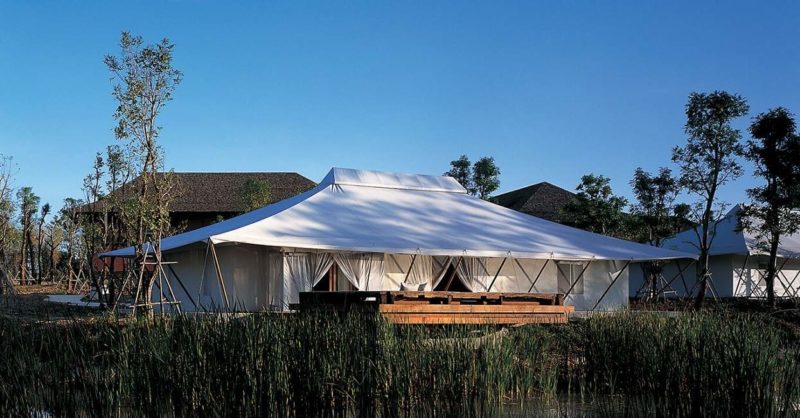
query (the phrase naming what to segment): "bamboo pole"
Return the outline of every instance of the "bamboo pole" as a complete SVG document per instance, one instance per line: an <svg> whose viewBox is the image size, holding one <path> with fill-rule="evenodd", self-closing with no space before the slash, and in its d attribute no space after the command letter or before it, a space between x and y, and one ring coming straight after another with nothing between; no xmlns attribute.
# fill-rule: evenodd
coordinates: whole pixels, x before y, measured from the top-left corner
<svg viewBox="0 0 800 418"><path fill-rule="evenodd" d="M565 300L567 297L582 278L584 274L587 270L590 265L594 260L594 258L591 258L586 264L579 275L571 285L570 287L565 294L564 296Z"/></svg>
<svg viewBox="0 0 800 418"><path fill-rule="evenodd" d="M631 260L627 260L625 264L621 270L616 274L612 281L590 311L594 311L610 290L621 275L627 268L631 262Z"/></svg>
<svg viewBox="0 0 800 418"><path fill-rule="evenodd" d="M498 269L494 276L492 281L487 289L487 292L491 291L491 289L495 283L504 265L508 258L508 256L506 256L501 263L501 264Z"/></svg>
<svg viewBox="0 0 800 418"><path fill-rule="evenodd" d="M215 267L219 284L221 289L225 304L226 310L230 310L230 304L222 273L221 268L215 248L215 245L209 239L209 244Z"/></svg>
<svg viewBox="0 0 800 418"><path fill-rule="evenodd" d="M548 258L542 266L537 274L536 278L535 278L530 287L528 290L528 293L531 293L542 274L546 267L552 259L553 258ZM520 264L520 268L522 269L522 267Z"/></svg>

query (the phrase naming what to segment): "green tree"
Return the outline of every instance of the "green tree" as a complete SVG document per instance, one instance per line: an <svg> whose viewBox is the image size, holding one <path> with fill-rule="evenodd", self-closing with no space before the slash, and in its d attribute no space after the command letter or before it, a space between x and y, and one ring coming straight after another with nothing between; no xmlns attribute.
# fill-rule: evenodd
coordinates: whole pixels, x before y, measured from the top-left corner
<svg viewBox="0 0 800 418"><path fill-rule="evenodd" d="M34 254L32 231L34 223L34 218L39 206L40 198L34 194L31 187L21 187L17 193L17 197L20 214L19 220L22 230L20 243L19 272L19 278L20 284L27 284L31 281L31 276L35 277L36 258Z"/></svg>
<svg viewBox="0 0 800 418"><path fill-rule="evenodd" d="M43 267L43 246L45 242L44 229L47 216L49 216L51 211L51 207L49 203L46 203L41 207L40 214L36 221L37 227L37 233L36 237L37 245L36 249L37 275L37 281L40 285L45 274Z"/></svg>
<svg viewBox="0 0 800 418"><path fill-rule="evenodd" d="M700 307L704 300L711 273L709 263L709 253L716 231L716 227L723 214L724 206L718 202L717 195L720 187L742 175L742 168L737 159L744 151L740 143L741 133L731 125L732 121L746 114L749 109L745 99L740 96L722 91L715 91L709 94L693 92L690 96L685 110L687 119L684 130L688 137L687 143L682 147L674 147L671 159L680 167L680 184L697 197L697 201L692 208L699 255L697 275L698 283L698 292L696 298L696 306Z"/></svg>
<svg viewBox="0 0 800 418"><path fill-rule="evenodd" d="M469 159L466 155L461 155L459 158L450 162L451 169L443 174L446 176L452 177L469 192L473 193L474 188L473 181L473 177L471 163Z"/></svg>
<svg viewBox="0 0 800 418"><path fill-rule="evenodd" d="M631 205L631 212L640 227L637 236L638 241L646 242L654 246L661 247L664 240L688 226L686 220L689 210L688 205L675 203L681 189L677 178L673 177L671 170L667 168L661 168L658 174L654 175L645 171L641 168L637 168L630 183L637 201ZM652 262L641 265L648 279L649 294L652 299L659 295L658 283L663 269L663 262Z"/></svg>
<svg viewBox="0 0 800 418"><path fill-rule="evenodd" d="M493 157L483 157L474 163L472 171L473 176L472 181L474 190L473 194L484 200L488 200L491 194L498 189L500 182L499 177L501 173L499 168L496 164Z"/></svg>
<svg viewBox="0 0 800 418"><path fill-rule="evenodd" d="M182 73L173 67L173 44L166 38L157 44L144 46L141 37L123 31L120 42L121 52L119 56L107 55L104 60L114 80L113 95L118 104L114 116L117 121L115 132L117 139L126 141L131 170L138 173L137 191L134 198L128 200L119 214L127 234L136 246L135 266L138 272L137 295L141 292L143 299L150 303L155 280L161 274L160 265L153 269L145 268L146 253L152 253L156 258L160 258L160 240L170 228L169 207L173 194L174 180L172 173L165 173L163 153L158 140L161 129L157 122L158 117L166 104L172 100L174 91L182 79Z"/></svg>
<svg viewBox="0 0 800 418"><path fill-rule="evenodd" d="M256 179L250 179L245 182L241 188L240 193L241 204L244 212L248 212L265 206L271 203L272 198L271 185L267 181Z"/></svg>
<svg viewBox="0 0 800 418"><path fill-rule="evenodd" d="M581 182L576 188L577 193L574 199L563 207L560 217L563 223L589 231L612 236L621 236L625 234L625 222L623 210L627 203L627 199L615 195L610 185L610 179L601 175L588 174L581 177Z"/></svg>
<svg viewBox="0 0 800 418"><path fill-rule="evenodd" d="M473 164L471 164L470 160L466 155L462 155L457 159L450 162L451 169L443 174L454 178L466 189L468 193L481 199L488 200L491 194L499 187L500 183L499 177L501 173L493 157L482 157Z"/></svg>
<svg viewBox="0 0 800 418"><path fill-rule="evenodd" d="M796 213L800 205L800 138L796 131L796 124L792 115L787 109L779 107L755 117L749 129L752 137L747 143L745 156L755 164L755 173L764 183L747 191L752 201L740 214L740 226L756 235L759 241L758 245L769 254L766 278L768 304L775 306L775 286L778 252L781 237L795 233L800 229L800 214Z"/></svg>

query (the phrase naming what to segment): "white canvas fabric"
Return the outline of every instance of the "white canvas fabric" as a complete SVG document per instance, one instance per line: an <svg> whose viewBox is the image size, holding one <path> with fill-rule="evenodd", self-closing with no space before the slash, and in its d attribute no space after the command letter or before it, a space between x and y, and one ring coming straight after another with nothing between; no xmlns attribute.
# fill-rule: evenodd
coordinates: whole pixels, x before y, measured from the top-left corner
<svg viewBox="0 0 800 418"><path fill-rule="evenodd" d="M198 242L239 243L277 247L337 251L427 255L432 256L507 257L526 259L596 260L631 260L638 261L662 259L696 258L695 255L663 249L579 230L528 215L470 196L454 179L447 177L385 173L334 168L316 188L297 196L213 225L163 239L160 247L164 253ZM134 256L133 247L102 254L101 256Z"/></svg>
<svg viewBox="0 0 800 418"><path fill-rule="evenodd" d="M751 232L739 230L738 220L742 207L738 205L729 211L717 225L716 232L711 245L710 255L734 254L739 255L763 255L769 252L760 246L758 237ZM699 251L697 245L698 241L697 234L693 229L689 229L665 241L664 248L684 252L695 253ZM800 258L800 232L792 235L782 237L778 253L780 257L789 258Z"/></svg>
<svg viewBox="0 0 800 418"><path fill-rule="evenodd" d="M290 304L299 303L299 293L310 291L325 275L333 264L333 258L330 254L324 253L317 254L313 253L285 253L284 258L283 273L284 279L283 302L284 307L288 308Z"/></svg>
<svg viewBox="0 0 800 418"><path fill-rule="evenodd" d="M435 288L443 278L450 264L450 257L439 257L419 255L391 254L388 253L384 255L384 289L398 289L404 283L410 286L417 284L426 284L426 290L431 290Z"/></svg>
<svg viewBox="0 0 800 418"><path fill-rule="evenodd" d="M333 258L339 268L354 287L358 290L381 290L384 273L384 261L383 254L375 253L334 253Z"/></svg>
<svg viewBox="0 0 800 418"><path fill-rule="evenodd" d="M494 276L489 271L487 264L490 259L483 257L471 257L462 259L456 268L458 275L469 290L473 292L484 292L488 290L490 283Z"/></svg>

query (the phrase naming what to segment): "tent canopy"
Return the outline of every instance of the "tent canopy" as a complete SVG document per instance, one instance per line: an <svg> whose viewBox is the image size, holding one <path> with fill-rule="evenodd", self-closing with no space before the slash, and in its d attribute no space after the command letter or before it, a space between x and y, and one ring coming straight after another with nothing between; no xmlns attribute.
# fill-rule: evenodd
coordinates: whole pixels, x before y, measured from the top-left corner
<svg viewBox="0 0 800 418"><path fill-rule="evenodd" d="M164 253L197 243L240 243L288 248L336 251L374 252L444 256L499 257L569 260L624 260L639 261L663 259L696 258L693 254L663 249L583 231L514 211L468 195L465 189L451 177L402 174L333 168L316 188L296 196L219 223L163 239L160 246ZM100 256L134 256L134 247L107 252Z"/></svg>
<svg viewBox="0 0 800 418"><path fill-rule="evenodd" d="M716 228L716 233L711 244L710 255L724 255L728 254L757 256L770 253L760 245L761 240L752 231L744 231L739 229L739 214L743 209L741 205L736 205L721 219ZM694 229L688 229L665 241L664 248L687 252L698 252L698 238ZM778 249L778 256L786 258L800 258L800 232L792 235L782 237Z"/></svg>

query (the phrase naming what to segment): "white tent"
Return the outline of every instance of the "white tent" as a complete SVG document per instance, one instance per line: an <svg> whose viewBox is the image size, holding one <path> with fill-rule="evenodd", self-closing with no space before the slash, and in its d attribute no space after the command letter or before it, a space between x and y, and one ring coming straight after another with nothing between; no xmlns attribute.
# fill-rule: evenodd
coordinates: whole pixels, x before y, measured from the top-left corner
<svg viewBox="0 0 800 418"><path fill-rule="evenodd" d="M591 233L543 220L472 197L454 179L447 177L401 174L333 168L316 188L294 197L216 224L163 239L161 245L164 259L177 263L170 270L184 285L199 307L235 304L242 309L286 308L288 303L296 302L298 291L309 291L335 265L356 290L398 290L401 283L425 283L428 290L437 286L449 267L455 268L463 285L473 291L571 292L567 301L580 309L591 309L604 294L602 309L627 305L627 263L645 260L691 258L688 254L648 246ZM101 255L131 257L135 251L130 247Z"/></svg>
<svg viewBox="0 0 800 418"><path fill-rule="evenodd" d="M769 252L761 245L758 237L750 231L744 231L739 228L739 217L742 207L738 204L728 212L717 224L710 251L710 266L713 290L708 291L720 297L761 297L765 295L766 285L764 281ZM800 287L800 233L781 238L778 252L778 265L779 271L775 286L777 296L798 296ZM665 241L663 248L694 254L699 253L697 232L693 229L689 229ZM672 287L680 295L690 295L696 283L696 264L689 266L685 261L681 267L687 267L683 272L683 281L679 278ZM641 285L642 275L638 268L631 275L631 293L635 294ZM679 270L676 265L668 265L663 275L669 279L675 276Z"/></svg>

